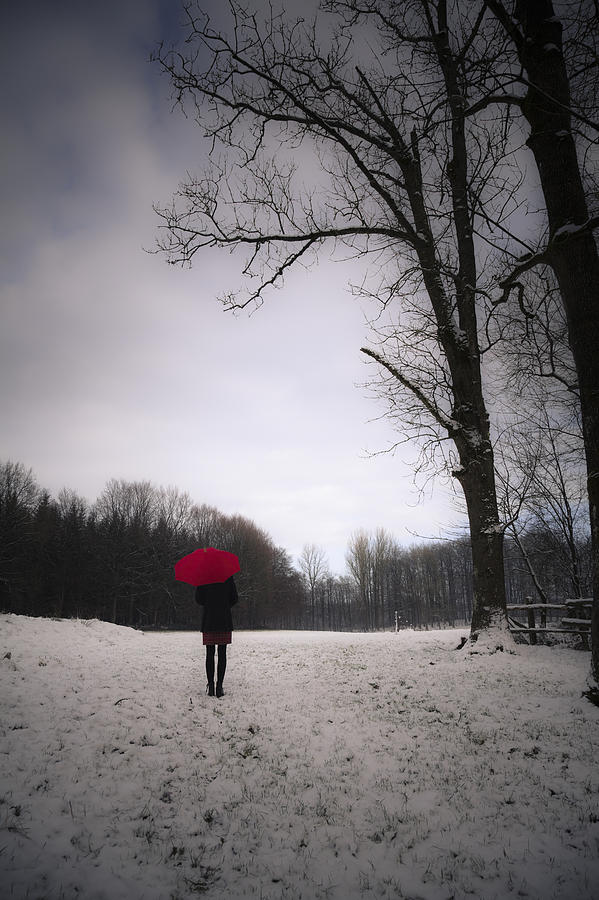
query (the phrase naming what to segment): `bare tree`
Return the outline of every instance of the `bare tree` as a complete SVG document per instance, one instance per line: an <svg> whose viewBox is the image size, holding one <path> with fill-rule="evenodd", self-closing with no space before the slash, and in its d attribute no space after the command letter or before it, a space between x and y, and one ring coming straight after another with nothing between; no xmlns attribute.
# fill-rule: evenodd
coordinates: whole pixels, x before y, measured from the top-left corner
<svg viewBox="0 0 599 900"><path fill-rule="evenodd" d="M149 481L131 482L121 479L110 479L95 503L94 512L97 517L104 545L107 568L110 579L111 621L133 624L135 605L138 599L152 591L153 559L154 555L151 544L151 532L155 525L158 507L158 491Z"/></svg>
<svg viewBox="0 0 599 900"><path fill-rule="evenodd" d="M89 558L91 554L88 528L89 504L72 489L64 488L59 492L56 504L55 539L53 548L55 557L52 561L55 578L55 615L62 616L66 608L74 608L85 609L86 595L89 587L86 583L89 567Z"/></svg>
<svg viewBox="0 0 599 900"><path fill-rule="evenodd" d="M22 563L23 558L32 535L34 514L42 494L31 469L27 469L22 463L8 461L0 464L0 597L4 604L9 593L20 587Z"/></svg>
<svg viewBox="0 0 599 900"><path fill-rule="evenodd" d="M313 630L316 626L316 593L318 588L328 572L328 565L325 553L323 549L314 544L305 544L299 559L299 566L308 586L310 599L311 621L311 626ZM324 627L324 611L323 609L321 620L322 627ZM324 603L324 593L323 595L323 605Z"/></svg>
<svg viewBox="0 0 599 900"><path fill-rule="evenodd" d="M220 524L222 517L222 513L216 508L206 504L196 505L192 507L190 514L190 530L193 547L200 546L205 547L218 544L219 538Z"/></svg>
<svg viewBox="0 0 599 900"><path fill-rule="evenodd" d="M539 554L530 552L530 535L535 534L546 564L547 553L553 552L571 577L570 596L582 597L581 590L589 592L588 579L582 575L581 547L586 538L587 500L584 473L585 467L579 391L576 370L568 342L568 331L563 305L552 272L527 272L516 291L495 307L489 330L495 332L494 339L501 341L501 388L494 403L495 423L504 423L495 447L503 517L508 524L508 535L518 548L541 601L548 601L538 567Z"/></svg>
<svg viewBox="0 0 599 900"><path fill-rule="evenodd" d="M378 527L371 542L372 574L372 595L374 628L382 628L390 626L392 613L389 603L390 599L390 583L389 579L391 564L396 548L395 542L388 531Z"/></svg>
<svg viewBox="0 0 599 900"><path fill-rule="evenodd" d="M172 487L158 489L156 500L156 528L165 530L175 537L180 537L190 528L193 508L193 503L189 494Z"/></svg>
<svg viewBox="0 0 599 900"><path fill-rule="evenodd" d="M396 563L400 551L393 537L384 528L378 528L373 536L362 529L354 532L349 539L346 554L346 559L348 570L353 579L357 589L361 615L365 628L369 630L388 627L393 623L395 608L394 601L396 582Z"/></svg>
<svg viewBox="0 0 599 900"><path fill-rule="evenodd" d="M509 523L508 532L522 555L541 602L547 602L541 570L549 553L569 577L568 595L574 597L588 596L588 579L585 575L581 558L581 549L588 534L587 500L584 482L584 463L581 459L580 438L564 430L551 421L548 411L544 409L538 423L531 424L528 430L513 436L510 445L511 456L504 471L506 519ZM532 555L524 538L532 533L537 535L538 553Z"/></svg>
<svg viewBox="0 0 599 900"><path fill-rule="evenodd" d="M474 568L473 642L495 629L491 649L507 641L503 559L503 526L499 519L489 420L483 392L478 311L483 288L476 228L493 250L493 233L503 234L509 201L494 202L502 187L496 171L505 149L503 122L485 113L464 115L487 91L492 72L502 65L503 46L499 24L484 14L484 3L449 10L445 0L411 0L401 4L383 0L329 0L322 5L332 18L321 19L326 46L319 46L316 24L292 23L273 13L263 24L237 0L230 0L231 36L216 30L194 4L187 7L189 33L185 52L160 50L156 57L172 80L176 100L193 111L213 145L212 164L203 177L187 179L171 207L158 209L164 229L160 245L172 263L191 263L197 253L212 246L247 252L242 272L255 284L246 295L226 294L225 305L231 309L262 302L267 287L279 285L287 271L326 244L343 245L372 263L381 276L377 284L364 289L390 303L414 296L412 333L418 340L392 357L371 348L363 349L418 407L417 424L454 443L457 458L452 470L464 493L469 518ZM303 172L311 172L312 187L306 187ZM479 49L471 63L470 52L475 42ZM421 368L423 356L433 367Z"/></svg>
<svg viewBox="0 0 599 900"><path fill-rule="evenodd" d="M372 606L372 582L371 578L372 566L372 555L369 535L365 530L361 529L354 532L350 537L346 554L346 560L349 571L356 585L358 592L358 599L361 609L365 629L371 628L373 623Z"/></svg>

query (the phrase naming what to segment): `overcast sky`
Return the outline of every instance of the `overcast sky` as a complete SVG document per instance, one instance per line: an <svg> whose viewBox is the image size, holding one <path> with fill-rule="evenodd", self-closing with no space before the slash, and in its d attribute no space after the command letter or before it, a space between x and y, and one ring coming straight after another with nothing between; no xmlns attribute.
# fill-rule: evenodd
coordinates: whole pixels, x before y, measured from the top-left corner
<svg viewBox="0 0 599 900"><path fill-rule="evenodd" d="M364 310L347 289L351 274L345 265L324 261L310 272L299 271L253 315L231 316L215 299L219 292L232 288L229 255L215 251L198 258L192 270L179 270L143 250L154 245L158 224L151 203L167 203L187 169L201 171L203 147L194 124L170 110L167 81L147 58L158 40L177 38L178 0L105 0L14 3L2 13L2 199L0 391L2 437L0 459L23 462L54 495L66 485L93 502L110 477L173 485L224 512L247 515L296 558L307 541L324 547L333 571L342 572L347 540L354 529L385 527L403 544L417 536L434 537L460 522L449 490L438 487L420 503L409 464L399 454L367 457L398 438L381 416L382 408L360 385L372 374L358 350L369 339Z"/></svg>

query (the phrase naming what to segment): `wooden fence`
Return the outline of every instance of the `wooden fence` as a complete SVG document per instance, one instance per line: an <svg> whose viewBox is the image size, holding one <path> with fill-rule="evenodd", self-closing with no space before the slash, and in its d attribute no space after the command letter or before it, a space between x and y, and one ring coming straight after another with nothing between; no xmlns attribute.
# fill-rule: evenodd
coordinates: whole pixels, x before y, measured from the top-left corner
<svg viewBox="0 0 599 900"><path fill-rule="evenodd" d="M529 636L530 644L537 644L537 636L549 633L580 634L583 649L590 649L589 640L591 624L591 618L592 598L567 599L562 604L544 603L533 603L531 598L526 598L526 604L511 604L507 606L509 627L513 633ZM522 610L526 611L527 625L522 624L512 617L509 613ZM536 616L539 612L541 624L537 625ZM560 617L558 610L565 610L565 615Z"/></svg>

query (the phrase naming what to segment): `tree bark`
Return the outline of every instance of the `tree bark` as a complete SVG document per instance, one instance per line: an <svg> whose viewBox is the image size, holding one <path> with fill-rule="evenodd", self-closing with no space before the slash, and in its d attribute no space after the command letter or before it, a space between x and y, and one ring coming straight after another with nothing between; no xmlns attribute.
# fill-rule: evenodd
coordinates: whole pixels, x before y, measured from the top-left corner
<svg viewBox="0 0 599 900"><path fill-rule="evenodd" d="M470 529L473 567L473 611L471 625L471 640L475 643L483 631L496 628L504 631L507 640L506 601L504 579L497 576L504 571L504 529L500 523L497 503L493 454L487 426L487 433L479 446L464 445L458 434L454 439L459 452L461 469L454 473L461 485L465 496ZM503 649L500 638L496 649Z"/></svg>

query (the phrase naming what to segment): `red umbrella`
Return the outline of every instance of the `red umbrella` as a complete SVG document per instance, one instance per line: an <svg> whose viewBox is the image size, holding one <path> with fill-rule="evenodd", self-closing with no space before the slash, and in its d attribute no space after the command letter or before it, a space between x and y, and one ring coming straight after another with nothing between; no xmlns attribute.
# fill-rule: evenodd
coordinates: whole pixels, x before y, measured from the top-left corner
<svg viewBox="0 0 599 900"><path fill-rule="evenodd" d="M235 554L211 547L195 550L178 561L175 565L175 575L176 579L194 586L213 583L222 582L240 570L240 566L238 558Z"/></svg>

